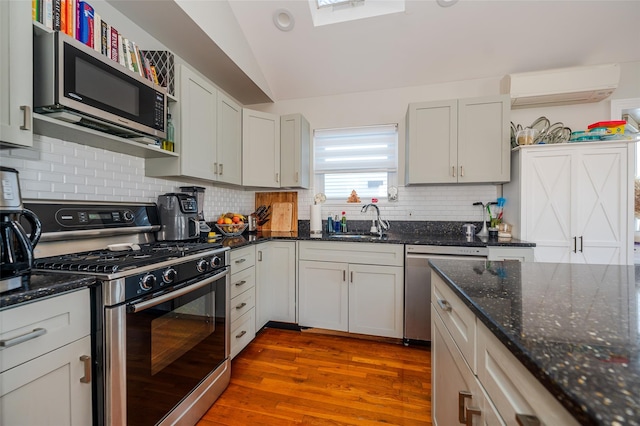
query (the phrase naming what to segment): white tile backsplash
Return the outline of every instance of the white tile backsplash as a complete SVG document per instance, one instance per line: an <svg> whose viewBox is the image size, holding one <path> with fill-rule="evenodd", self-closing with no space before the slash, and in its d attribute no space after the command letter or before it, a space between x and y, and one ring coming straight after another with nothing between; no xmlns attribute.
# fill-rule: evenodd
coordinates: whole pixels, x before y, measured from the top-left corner
<svg viewBox="0 0 640 426"><path fill-rule="evenodd" d="M145 163L144 159L42 136L34 135L34 148L31 155L12 155L10 151L0 151L0 164L17 169L20 173L22 196L26 199L43 199L89 201L136 202L156 202L158 196L168 192L179 192L179 186L205 186L205 219L212 220L221 213L229 211L248 213L254 211L254 191L221 187L196 181L180 181L146 177L144 171ZM476 201L493 201L498 197L500 187L495 185L400 186L397 202L388 202L383 199L378 202L382 217L388 220L445 221L479 221L482 217L481 207L471 205ZM373 218L372 210L365 214L361 213L362 204L355 205L344 202L328 202L322 206L323 219L331 212L335 215L345 211L348 219L363 220ZM309 207L313 202L316 191L312 189L298 191L298 219L309 220ZM270 189L261 189L264 193Z"/></svg>

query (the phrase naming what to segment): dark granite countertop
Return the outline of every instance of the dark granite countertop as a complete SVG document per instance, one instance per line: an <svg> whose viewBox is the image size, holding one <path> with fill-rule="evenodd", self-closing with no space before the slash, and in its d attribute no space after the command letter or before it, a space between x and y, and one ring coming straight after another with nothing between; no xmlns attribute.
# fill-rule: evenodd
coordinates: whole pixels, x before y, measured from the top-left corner
<svg viewBox="0 0 640 426"><path fill-rule="evenodd" d="M82 275L73 275L53 273L33 273L28 276L28 281L20 288L0 294L0 310L39 299L60 294L69 291L90 286L95 283L95 278Z"/></svg>
<svg viewBox="0 0 640 426"><path fill-rule="evenodd" d="M433 234L397 231L385 234L383 238L363 239L355 239L347 236L358 232L349 232L345 234L312 234L307 230L301 230L296 232L270 232L248 233L235 237L225 237L220 240L224 245L233 249L255 243L272 240L301 240L355 242L359 242L423 245L478 247L498 246L515 247L535 247L536 244L516 239L483 239L476 237L468 239L461 234Z"/></svg>
<svg viewBox="0 0 640 426"><path fill-rule="evenodd" d="M640 425L640 339L639 335L640 275L633 266L438 260L431 260L433 268L488 328L563 405L582 425Z"/></svg>

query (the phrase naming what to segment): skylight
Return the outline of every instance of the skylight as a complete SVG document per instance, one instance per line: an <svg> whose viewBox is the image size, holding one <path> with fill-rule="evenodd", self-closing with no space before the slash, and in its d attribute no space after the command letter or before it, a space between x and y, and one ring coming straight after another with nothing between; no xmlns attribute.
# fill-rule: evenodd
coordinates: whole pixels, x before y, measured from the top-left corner
<svg viewBox="0 0 640 426"><path fill-rule="evenodd" d="M320 26L383 15L395 13L404 12L405 8L405 0L308 0L314 26Z"/></svg>

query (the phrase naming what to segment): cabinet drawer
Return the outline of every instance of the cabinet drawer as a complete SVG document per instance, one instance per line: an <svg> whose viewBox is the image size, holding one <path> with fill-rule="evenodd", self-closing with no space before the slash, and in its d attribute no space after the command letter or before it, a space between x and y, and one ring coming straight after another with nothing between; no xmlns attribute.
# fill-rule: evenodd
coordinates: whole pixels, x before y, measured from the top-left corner
<svg viewBox="0 0 640 426"><path fill-rule="evenodd" d="M235 297L231 301L231 307L230 318L232 323L255 306L255 288L252 288Z"/></svg>
<svg viewBox="0 0 640 426"><path fill-rule="evenodd" d="M476 373L476 360L475 356L476 336L476 316L463 303L460 299L435 272L431 272L431 277L432 287L431 300L436 312L442 319L453 339L473 372Z"/></svg>
<svg viewBox="0 0 640 426"><path fill-rule="evenodd" d="M85 289L1 311L0 312L0 340L5 344L1 350L0 365L0 371L5 371L14 367L90 334L90 310L89 289ZM20 343L21 337L25 339Z"/></svg>
<svg viewBox="0 0 640 426"><path fill-rule="evenodd" d="M378 265L397 266L404 266L404 245L398 244L372 243L309 241L300 241L300 259L318 261L339 262Z"/></svg>
<svg viewBox="0 0 640 426"><path fill-rule="evenodd" d="M251 309L235 321L231 323L231 335L230 339L231 355L231 360L245 347L255 338L255 309Z"/></svg>
<svg viewBox="0 0 640 426"><path fill-rule="evenodd" d="M233 274L253 266L255 266L255 246L247 246L237 249L231 250L230 255L230 259L231 273Z"/></svg>
<svg viewBox="0 0 640 426"><path fill-rule="evenodd" d="M231 273L230 284L230 297L233 298L237 296L247 290L251 288L255 287L256 278L255 271L255 266L236 273Z"/></svg>
<svg viewBox="0 0 640 426"><path fill-rule="evenodd" d="M534 415L545 425L578 425L577 422L543 386L504 346L483 324L479 322L477 328L478 341L477 346L478 350L477 359L478 363L477 376L502 417L508 425L516 425L516 414Z"/></svg>

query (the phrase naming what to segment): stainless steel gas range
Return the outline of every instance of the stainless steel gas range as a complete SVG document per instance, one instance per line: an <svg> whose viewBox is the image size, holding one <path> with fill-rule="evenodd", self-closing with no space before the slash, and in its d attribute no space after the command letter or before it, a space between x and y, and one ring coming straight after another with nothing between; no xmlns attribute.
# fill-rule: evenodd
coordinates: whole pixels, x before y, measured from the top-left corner
<svg viewBox="0 0 640 426"><path fill-rule="evenodd" d="M35 262L35 270L41 272L87 274L96 277L97 284L92 290L92 300L94 423L100 425L118 425L195 424L228 385L230 377L229 342L229 250L221 245L194 241L156 242L154 234L160 227L155 204L84 204L34 201L25 203L43 222L43 232Z"/></svg>

